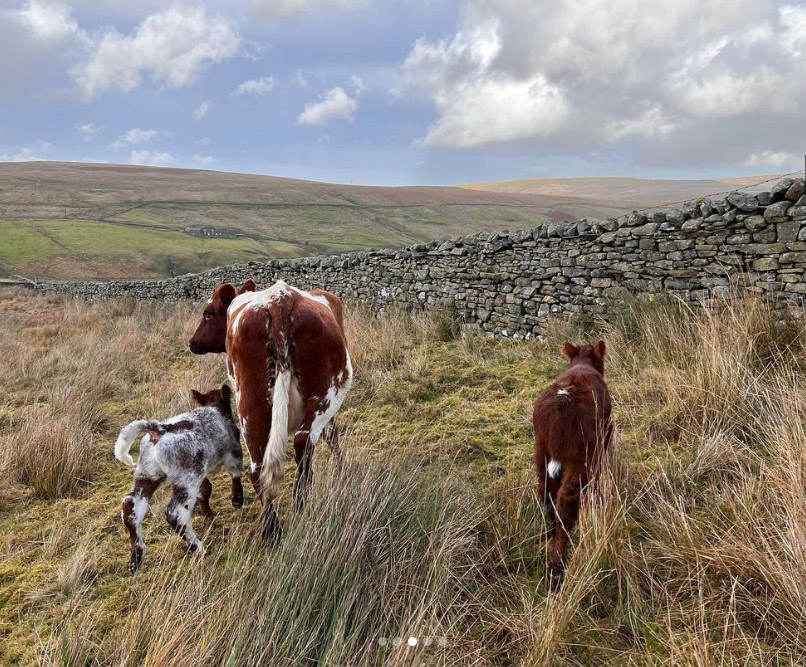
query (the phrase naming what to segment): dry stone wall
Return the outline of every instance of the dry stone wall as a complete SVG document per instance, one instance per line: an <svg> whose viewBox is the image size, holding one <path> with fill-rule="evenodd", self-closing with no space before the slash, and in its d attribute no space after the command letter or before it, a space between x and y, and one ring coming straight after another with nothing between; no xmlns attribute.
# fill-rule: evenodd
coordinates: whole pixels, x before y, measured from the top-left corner
<svg viewBox="0 0 806 667"><path fill-rule="evenodd" d="M449 307L458 318L493 335L523 337L538 335L547 317L557 315L586 319L606 316L611 305L624 298L626 292L645 294L674 293L694 302L739 285L758 292L777 304L802 312L806 292L806 190L803 179L785 179L761 194L732 193L723 199L693 201L676 210L633 214L617 219L545 224L529 230L480 234L397 249L233 265L162 281L36 282L35 288L90 300L124 297L167 301L207 299L218 284L254 277L260 286L281 279L302 288L325 288L345 298L383 309L391 305L421 308Z"/></svg>

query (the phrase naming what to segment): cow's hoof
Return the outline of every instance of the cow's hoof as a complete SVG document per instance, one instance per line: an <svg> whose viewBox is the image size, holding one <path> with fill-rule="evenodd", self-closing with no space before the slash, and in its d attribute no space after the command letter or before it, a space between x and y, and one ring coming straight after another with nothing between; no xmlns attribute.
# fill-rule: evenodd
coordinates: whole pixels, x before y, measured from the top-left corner
<svg viewBox="0 0 806 667"><path fill-rule="evenodd" d="M133 574L137 571L141 564L143 556L143 552L136 550L132 550L129 563L128 564L128 569L129 573Z"/></svg>
<svg viewBox="0 0 806 667"><path fill-rule="evenodd" d="M243 496L233 496L232 499L232 506L235 508L241 508L243 507L244 501Z"/></svg>
<svg viewBox="0 0 806 667"><path fill-rule="evenodd" d="M267 518L264 522L262 532L262 537L268 544L277 544L282 538L282 528L275 514L274 516Z"/></svg>

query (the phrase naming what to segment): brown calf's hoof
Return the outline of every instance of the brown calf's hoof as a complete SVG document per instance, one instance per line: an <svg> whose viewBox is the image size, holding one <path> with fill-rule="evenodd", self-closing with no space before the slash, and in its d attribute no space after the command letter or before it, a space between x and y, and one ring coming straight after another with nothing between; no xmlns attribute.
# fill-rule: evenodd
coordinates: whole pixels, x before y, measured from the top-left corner
<svg viewBox="0 0 806 667"><path fill-rule="evenodd" d="M232 506L235 508L242 508L244 503L244 500L243 495L237 496L234 495L232 498Z"/></svg>
<svg viewBox="0 0 806 667"><path fill-rule="evenodd" d="M564 571L562 565L554 564L549 564L547 567L547 581L550 592L557 592L561 586L564 576Z"/></svg>

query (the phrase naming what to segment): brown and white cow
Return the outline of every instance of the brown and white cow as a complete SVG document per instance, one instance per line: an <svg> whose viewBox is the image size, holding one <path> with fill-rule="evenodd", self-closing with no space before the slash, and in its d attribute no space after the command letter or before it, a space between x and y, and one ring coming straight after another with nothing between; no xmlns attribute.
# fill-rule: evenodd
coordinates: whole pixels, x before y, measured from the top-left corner
<svg viewBox="0 0 806 667"><path fill-rule="evenodd" d="M534 403L533 414L535 459L541 495L552 522L553 535L549 545L547 568L550 586L556 590L562 579L571 532L577 523L582 493L590 483L597 479L602 459L612 437L611 399L604 377L605 342L600 340L594 345L576 346L570 343L564 343L563 351L569 360L569 366L540 395Z"/></svg>
<svg viewBox="0 0 806 667"><path fill-rule="evenodd" d="M249 280L238 290L230 283L219 286L204 309L202 320L190 341L192 353L226 352L228 373L234 387L241 428L251 461L250 478L264 505L264 535L275 538L281 533L273 501L279 490L284 471L287 436L292 435L298 471L294 492L295 507L302 509L305 492L312 482L312 458L316 444L325 430L336 455L336 430L332 421L352 382L352 366L344 335L341 302L335 295L324 291L302 291L280 280L268 289L257 291L254 281Z"/></svg>

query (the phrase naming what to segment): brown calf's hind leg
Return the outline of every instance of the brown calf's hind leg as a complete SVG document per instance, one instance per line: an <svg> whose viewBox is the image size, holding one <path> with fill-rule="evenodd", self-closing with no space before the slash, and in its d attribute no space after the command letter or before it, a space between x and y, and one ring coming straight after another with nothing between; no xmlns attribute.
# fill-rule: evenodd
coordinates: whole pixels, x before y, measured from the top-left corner
<svg viewBox="0 0 806 667"><path fill-rule="evenodd" d="M210 505L210 500L212 492L212 485L209 478L205 477L201 484L199 496L198 505L203 515L208 518L213 518L214 513Z"/></svg>
<svg viewBox="0 0 806 667"><path fill-rule="evenodd" d="M151 479L135 477L132 489L128 495L123 498L121 517L129 535L131 549L130 558L128 566L129 572L134 573L139 567L143 559L145 548L142 532L142 523L148 507L149 500L164 478Z"/></svg>
<svg viewBox="0 0 806 667"><path fill-rule="evenodd" d="M556 501L556 514L557 526L553 537L550 542L547 563L547 572L549 579L549 585L552 590L557 590L562 582L570 539L570 535L578 520L580 505L581 491L585 483L584 473L574 467L569 466L569 469L563 471L563 475Z"/></svg>

